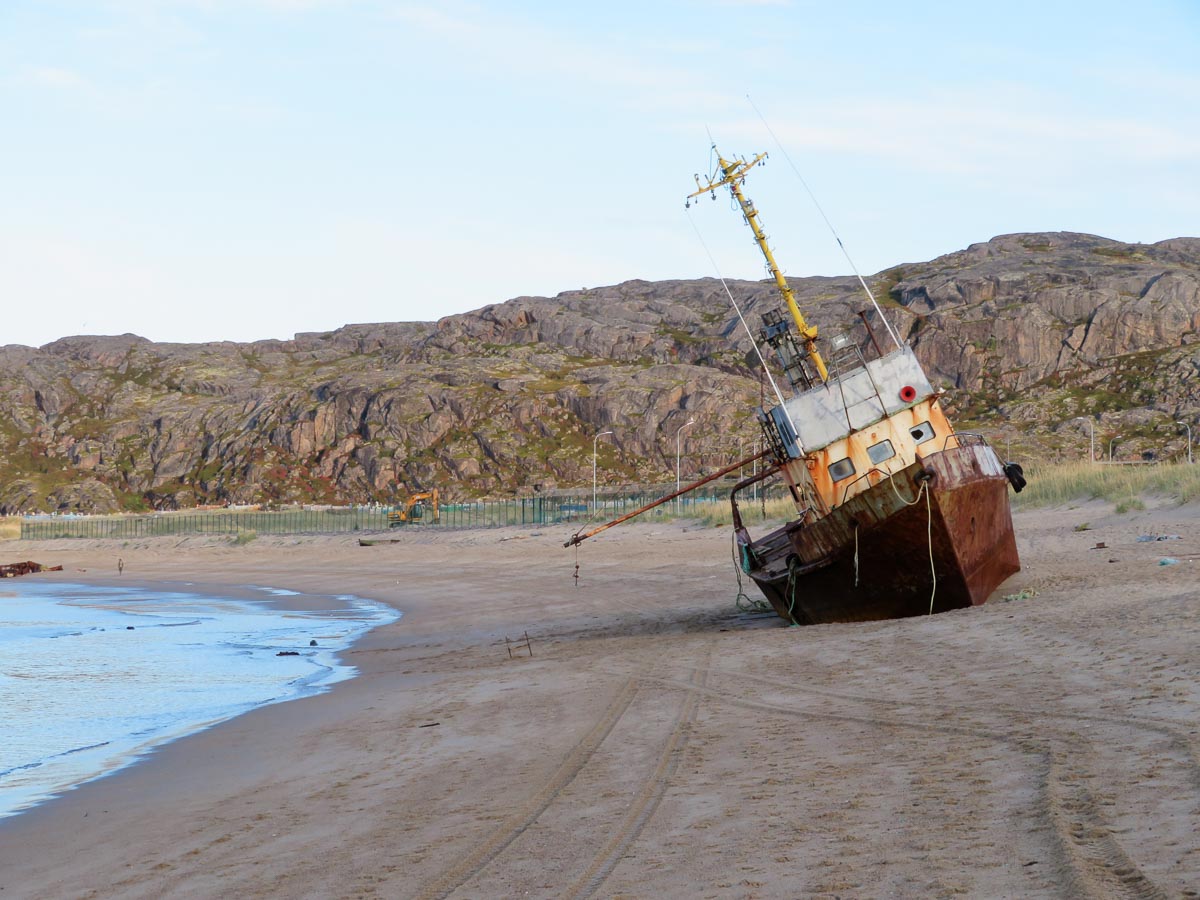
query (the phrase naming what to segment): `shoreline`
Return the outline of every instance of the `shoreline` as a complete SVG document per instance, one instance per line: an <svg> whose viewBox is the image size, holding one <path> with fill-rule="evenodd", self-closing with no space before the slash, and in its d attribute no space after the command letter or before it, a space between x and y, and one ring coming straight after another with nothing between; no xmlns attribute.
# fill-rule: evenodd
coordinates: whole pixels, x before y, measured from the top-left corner
<svg viewBox="0 0 1200 900"><path fill-rule="evenodd" d="M129 628L146 627L137 620L145 600L155 606L152 617L182 615L160 606L155 598L174 597L183 601L191 613L197 603L212 610L201 614L218 622L227 612L239 617L254 608L262 611L266 630L249 634L251 647L257 647L258 665L268 667L259 674L251 673L252 683L270 684L269 694L255 690L218 701L212 693L204 693L201 706L171 708L170 721L133 734L101 729L75 735L86 743L51 754L44 782L24 782L0 811L0 822L6 822L53 802L95 780L107 778L136 765L165 746L269 705L291 702L331 690L336 684L357 676L357 670L345 660L345 654L373 628L397 620L402 614L387 604L352 595L306 594L270 586L200 584L188 581L152 581L128 578L90 578L90 572L56 572L52 578L30 575L39 595L49 602L74 602L107 610L114 598L105 595L113 590L133 601L132 607L120 603L113 611L130 613ZM265 660L279 650L311 658L312 674L271 675L277 669ZM300 643L280 642L279 630L290 620L308 632ZM99 667L84 665L93 675L107 681L104 673L124 663L116 656ZM132 684L125 693L134 708L142 712L140 688ZM187 656L198 646L192 638L172 650ZM104 709L120 717L122 708L112 706L112 693ZM4 593L32 585L27 580L0 590ZM234 633L218 642L241 641ZM29 802L25 807L9 809L12 802ZM64 770L58 760L76 760ZM179 671L194 670L200 660ZM78 716L89 715L87 708L79 708ZM69 668L56 677L67 676Z"/></svg>
<svg viewBox="0 0 1200 900"><path fill-rule="evenodd" d="M1173 895L1188 891L1200 869L1200 838L1191 826L1200 810L1200 662L1193 651L1200 632L1199 507L1174 507L1116 516L1102 503L1017 514L1023 568L985 606L909 620L789 629L779 618L738 613L727 528L648 523L613 530L581 547L579 586L573 580L575 557L554 529L408 534L401 543L359 548L355 538L262 538L246 546L167 538L121 548L126 578L242 584L362 596L403 611L402 619L368 631L340 658L360 673L319 695L268 705L162 747L137 764L0 823L0 887L21 896L277 896L611 896L982 895L1058 896L1072 884L1098 890L1139 879ZM115 542L29 542L15 552L67 570L116 564ZM534 655L509 659L503 640L527 630ZM1169 544L1137 543L1136 534L1154 530L1185 535Z"/></svg>

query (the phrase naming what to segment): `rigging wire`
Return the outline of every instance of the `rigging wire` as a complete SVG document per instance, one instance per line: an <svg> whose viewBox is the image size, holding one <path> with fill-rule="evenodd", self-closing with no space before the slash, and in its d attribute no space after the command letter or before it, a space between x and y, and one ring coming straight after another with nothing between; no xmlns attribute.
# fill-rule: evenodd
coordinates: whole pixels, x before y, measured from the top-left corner
<svg viewBox="0 0 1200 900"><path fill-rule="evenodd" d="M915 497L912 502L906 501L895 486L895 475L889 475L888 480L898 499L907 506L913 506L920 502L922 492L925 496L927 509L927 535L932 585L929 610L929 615L933 615L934 600L936 595L937 581L937 574L933 552L931 494L928 481L922 481Z"/></svg>
<svg viewBox="0 0 1200 900"><path fill-rule="evenodd" d="M712 253L690 213L689 207L688 217L697 237L706 253L729 300L748 336L761 365L791 428L793 434L797 435L797 443L799 433L786 406L781 392L772 374L769 369L756 340L747 323L740 308L732 294L724 277Z"/></svg>
<svg viewBox="0 0 1200 900"><path fill-rule="evenodd" d="M748 93L746 98L775 142L784 158L800 182L833 236L852 270L893 340L899 349L903 346L897 334L883 312L876 299L851 258L835 228L827 216L813 192L803 177L782 143Z"/></svg>

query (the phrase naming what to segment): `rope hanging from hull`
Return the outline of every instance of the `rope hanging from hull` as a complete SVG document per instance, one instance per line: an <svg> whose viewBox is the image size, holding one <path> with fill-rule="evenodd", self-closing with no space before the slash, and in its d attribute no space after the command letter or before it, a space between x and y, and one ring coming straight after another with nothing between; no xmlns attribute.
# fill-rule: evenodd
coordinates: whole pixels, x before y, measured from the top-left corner
<svg viewBox="0 0 1200 900"><path fill-rule="evenodd" d="M922 493L924 493L927 507L927 532L928 548L932 582L932 586L929 609L929 615L933 615L934 600L936 595L937 577L933 554L932 527L931 494L928 488L929 481L922 481L916 496L913 501L909 502L902 497L895 485L894 477L889 477L888 481L899 500L907 506L913 506L920 502Z"/></svg>
<svg viewBox="0 0 1200 900"><path fill-rule="evenodd" d="M773 611L769 603L764 599L754 599L745 593L742 577L743 573L749 574L749 568L748 549L738 543L736 530L731 535L733 547L733 557L737 587L737 594L735 598L735 607L742 612L755 612L764 613Z"/></svg>

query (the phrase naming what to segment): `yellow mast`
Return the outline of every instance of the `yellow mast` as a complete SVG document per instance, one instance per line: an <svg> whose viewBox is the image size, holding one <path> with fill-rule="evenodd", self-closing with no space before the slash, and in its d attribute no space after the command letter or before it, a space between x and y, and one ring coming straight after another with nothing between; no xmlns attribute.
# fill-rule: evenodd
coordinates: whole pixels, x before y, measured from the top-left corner
<svg viewBox="0 0 1200 900"><path fill-rule="evenodd" d="M743 192L741 186L748 171L767 158L767 153L760 153L750 161L740 160L729 161L720 156L714 145L722 175L710 179L706 185L696 175L696 180L700 190L688 195L689 200L705 193L715 194L716 188L727 187L738 203L745 219L751 228L757 243L766 260L770 271L804 342L805 348L823 382L829 378L827 368L816 346L817 327L807 324L796 303L793 292L777 264L758 220L758 212Z"/></svg>

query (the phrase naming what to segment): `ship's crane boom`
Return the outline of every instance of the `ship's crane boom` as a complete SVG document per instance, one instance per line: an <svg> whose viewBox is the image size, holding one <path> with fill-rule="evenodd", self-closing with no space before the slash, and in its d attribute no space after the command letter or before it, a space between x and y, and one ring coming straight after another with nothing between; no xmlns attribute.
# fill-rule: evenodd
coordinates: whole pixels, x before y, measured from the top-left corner
<svg viewBox="0 0 1200 900"><path fill-rule="evenodd" d="M721 175L715 175L704 182L697 174L696 179L699 190L687 196L688 200L706 193L714 195L718 188L727 187L739 205L745 220L750 227L778 288L804 342L805 349L823 382L828 379L828 370L816 346L817 327L806 322L795 300L794 294L776 262L760 223L757 210L742 190L742 185L749 170L767 158L767 153L760 153L751 159L727 160L721 156L714 146Z"/></svg>

